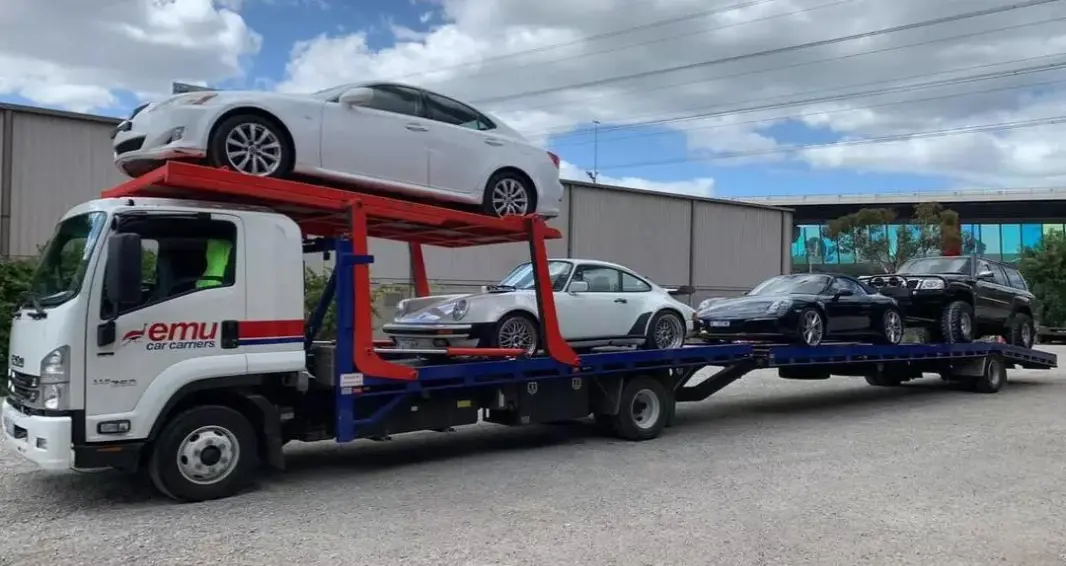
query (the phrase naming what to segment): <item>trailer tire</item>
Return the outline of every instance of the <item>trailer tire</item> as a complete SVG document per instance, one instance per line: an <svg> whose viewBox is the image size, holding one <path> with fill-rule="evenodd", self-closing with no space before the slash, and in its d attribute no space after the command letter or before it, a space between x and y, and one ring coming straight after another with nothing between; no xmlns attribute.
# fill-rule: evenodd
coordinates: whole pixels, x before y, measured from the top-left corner
<svg viewBox="0 0 1066 566"><path fill-rule="evenodd" d="M616 435L623 439L639 441L652 439L660 435L669 417L669 405L670 399L666 389L660 381L644 376L639 376L628 379L621 393L618 413L612 416L612 427Z"/></svg>
<svg viewBox="0 0 1066 566"><path fill-rule="evenodd" d="M195 502L223 498L236 494L250 483L259 464L257 436L251 424L243 414L227 406L208 405L189 409L179 414L165 425L153 447L149 463L149 475L157 490L168 497L181 502ZM213 480L193 477L197 472L218 475Z"/></svg>
<svg viewBox="0 0 1066 566"><path fill-rule="evenodd" d="M1007 379L1006 366L1000 357L996 356L989 356L985 364L983 375L972 380L971 385L974 391L981 393L995 393L999 391L1006 385Z"/></svg>

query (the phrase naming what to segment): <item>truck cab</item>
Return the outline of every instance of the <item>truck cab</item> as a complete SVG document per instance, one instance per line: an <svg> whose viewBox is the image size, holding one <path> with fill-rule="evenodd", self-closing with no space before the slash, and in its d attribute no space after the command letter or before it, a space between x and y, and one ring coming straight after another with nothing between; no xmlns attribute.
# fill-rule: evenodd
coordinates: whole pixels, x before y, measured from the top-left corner
<svg viewBox="0 0 1066 566"><path fill-rule="evenodd" d="M214 390L231 396L242 387L276 376L291 376L306 368L303 328L303 278L302 267L303 254L301 229L291 218L265 209L161 198L105 198L78 205L63 216L43 253L28 292L12 320L8 383L10 395L2 404L2 425L9 444L40 467L51 470L109 468L137 469L147 461L146 444L167 434L182 436L177 465L155 467L153 474L183 474L189 486L211 474L227 473L222 463L237 446L225 436L249 433L189 422L178 432L165 430L188 406L205 404ZM247 407L246 420L258 418L255 395L249 394L222 407ZM203 428L199 436L178 433Z"/></svg>

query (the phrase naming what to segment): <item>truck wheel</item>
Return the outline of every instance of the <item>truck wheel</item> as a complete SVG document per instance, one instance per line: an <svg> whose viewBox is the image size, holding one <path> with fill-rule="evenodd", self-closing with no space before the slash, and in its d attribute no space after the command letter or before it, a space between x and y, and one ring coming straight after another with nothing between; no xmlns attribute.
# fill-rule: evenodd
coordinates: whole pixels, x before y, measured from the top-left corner
<svg viewBox="0 0 1066 566"><path fill-rule="evenodd" d="M974 330L973 311L972 307L964 301L956 300L947 305L943 311L940 323L940 334L946 343L969 343L973 341Z"/></svg>
<svg viewBox="0 0 1066 566"><path fill-rule="evenodd" d="M1026 348L1032 348L1034 344L1035 331L1032 318L1023 313L1015 313L1011 318L1006 336L1003 336L1009 344Z"/></svg>
<svg viewBox="0 0 1066 566"><path fill-rule="evenodd" d="M975 379L972 383L972 388L976 391L982 393L996 393L1006 384L1007 380L1006 366L998 356L990 356L986 362L984 372L982 376Z"/></svg>
<svg viewBox="0 0 1066 566"><path fill-rule="evenodd" d="M257 437L249 421L236 410L223 406L203 406L188 410L176 416L164 427L155 444L149 464L149 474L156 488L162 493L173 499L184 502L194 502L229 497L248 485L258 465Z"/></svg>
<svg viewBox="0 0 1066 566"><path fill-rule="evenodd" d="M616 435L627 440L646 440L658 437L664 427L669 416L668 402L669 398L666 389L659 381L642 376L628 380L621 394L619 413L613 416L613 429Z"/></svg>

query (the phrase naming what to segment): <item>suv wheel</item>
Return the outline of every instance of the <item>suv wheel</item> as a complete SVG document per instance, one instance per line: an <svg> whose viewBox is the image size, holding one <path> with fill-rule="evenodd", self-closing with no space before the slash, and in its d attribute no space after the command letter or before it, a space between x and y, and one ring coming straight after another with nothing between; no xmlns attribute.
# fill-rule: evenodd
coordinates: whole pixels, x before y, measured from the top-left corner
<svg viewBox="0 0 1066 566"><path fill-rule="evenodd" d="M1035 333L1033 321L1031 317L1023 313L1015 313L1010 320L1007 333L1004 337L1009 344L1026 348L1032 348L1034 344Z"/></svg>
<svg viewBox="0 0 1066 566"><path fill-rule="evenodd" d="M948 304L943 311L940 323L940 335L946 343L968 343L973 341L974 331L973 309L966 301L956 300Z"/></svg>

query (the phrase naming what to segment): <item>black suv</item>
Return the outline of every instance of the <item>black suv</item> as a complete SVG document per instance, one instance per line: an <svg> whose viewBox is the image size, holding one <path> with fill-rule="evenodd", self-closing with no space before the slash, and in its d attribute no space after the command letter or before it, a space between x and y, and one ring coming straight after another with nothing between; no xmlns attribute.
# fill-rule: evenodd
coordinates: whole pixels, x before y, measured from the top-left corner
<svg viewBox="0 0 1066 566"><path fill-rule="evenodd" d="M1009 265L975 256L915 258L904 263L896 274L869 276L859 278L884 294L895 298L904 311L905 320L909 325L926 327L933 341L955 343L970 342L981 336L1001 336L1010 344L1031 348L1034 342L1036 323L1033 314L1039 312L1037 301L1017 269Z"/></svg>

